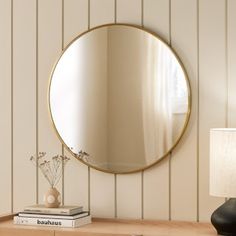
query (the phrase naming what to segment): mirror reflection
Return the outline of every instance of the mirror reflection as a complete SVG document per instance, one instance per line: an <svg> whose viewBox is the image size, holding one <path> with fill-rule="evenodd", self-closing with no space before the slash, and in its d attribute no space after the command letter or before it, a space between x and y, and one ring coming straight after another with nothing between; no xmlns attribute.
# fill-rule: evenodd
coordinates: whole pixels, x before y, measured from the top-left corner
<svg viewBox="0 0 236 236"><path fill-rule="evenodd" d="M188 121L190 110L190 92L187 78L182 66L172 50L161 40L152 34L139 28L128 25L121 25L106 25L92 30L75 39L67 48L58 61L51 76L49 95L49 101L51 116L58 135L67 147L75 154L81 150L91 155L84 162L98 169L109 172L122 173L143 169L158 161L164 156L176 145L183 133Z"/></svg>

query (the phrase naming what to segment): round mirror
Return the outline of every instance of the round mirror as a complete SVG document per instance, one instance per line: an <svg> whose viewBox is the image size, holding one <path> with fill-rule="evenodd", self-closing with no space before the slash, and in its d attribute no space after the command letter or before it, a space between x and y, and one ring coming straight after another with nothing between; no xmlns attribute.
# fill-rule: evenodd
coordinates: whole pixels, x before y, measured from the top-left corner
<svg viewBox="0 0 236 236"><path fill-rule="evenodd" d="M51 76L49 88L49 104L52 122L58 135L62 142L77 159L99 170L114 173L128 173L142 170L156 163L165 157L177 144L186 129L190 113L190 89L188 79L182 64L171 48L157 36L139 27L125 24L110 24L93 28L74 39L63 52L53 69Z"/></svg>

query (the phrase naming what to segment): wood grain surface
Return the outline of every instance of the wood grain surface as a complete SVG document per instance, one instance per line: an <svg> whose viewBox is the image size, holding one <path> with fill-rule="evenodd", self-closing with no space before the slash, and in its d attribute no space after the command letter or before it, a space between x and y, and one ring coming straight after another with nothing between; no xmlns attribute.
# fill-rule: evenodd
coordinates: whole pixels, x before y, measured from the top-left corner
<svg viewBox="0 0 236 236"><path fill-rule="evenodd" d="M88 236L92 235L96 236L103 235L110 235L114 236L129 235L164 236L207 236L216 235L214 228L208 223L198 223L174 221L154 221L132 220L125 220L99 219L95 218L91 224L78 228L64 228L28 226L14 225L12 220L5 221L0 223L0 236L12 236L16 235L19 236L23 235L26 236L30 235L39 236L43 235L45 236L49 235L62 236L75 236L83 235Z"/></svg>

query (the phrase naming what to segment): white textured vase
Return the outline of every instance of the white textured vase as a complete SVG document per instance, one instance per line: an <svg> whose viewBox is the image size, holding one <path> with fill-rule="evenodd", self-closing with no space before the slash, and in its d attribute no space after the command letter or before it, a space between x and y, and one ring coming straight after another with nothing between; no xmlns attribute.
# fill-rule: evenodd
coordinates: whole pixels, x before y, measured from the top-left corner
<svg viewBox="0 0 236 236"><path fill-rule="evenodd" d="M44 195L44 203L46 207L51 208L55 208L59 207L61 202L60 198L60 194L58 190L54 187L52 188L50 188Z"/></svg>

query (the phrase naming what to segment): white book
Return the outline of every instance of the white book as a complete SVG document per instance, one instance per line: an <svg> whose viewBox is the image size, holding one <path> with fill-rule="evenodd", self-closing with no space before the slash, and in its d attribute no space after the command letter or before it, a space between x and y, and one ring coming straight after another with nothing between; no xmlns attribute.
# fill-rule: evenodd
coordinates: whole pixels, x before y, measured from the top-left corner
<svg viewBox="0 0 236 236"><path fill-rule="evenodd" d="M59 215L53 214L55 215L49 214L43 214L35 213L37 214L31 213L20 212L19 211L18 216L22 217L37 218L41 218L58 219L68 219L72 220L84 217L89 215L89 212L87 211L83 212L82 212L78 214L69 216L70 215Z"/></svg>
<svg viewBox="0 0 236 236"><path fill-rule="evenodd" d="M48 208L43 205L37 204L39 205L34 205L25 207L24 210L25 213L32 213L49 214L67 215L73 215L79 213L83 211L83 207L81 206L61 206L57 208Z"/></svg>
<svg viewBox="0 0 236 236"><path fill-rule="evenodd" d="M91 223L91 215L89 215L87 216L73 220L65 219L57 219L41 218L23 217L18 216L14 216L14 224L26 225L41 226L67 227L71 227L75 228L78 227Z"/></svg>

